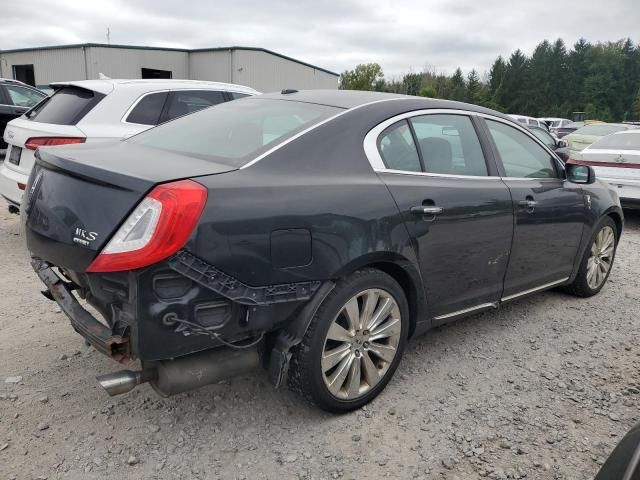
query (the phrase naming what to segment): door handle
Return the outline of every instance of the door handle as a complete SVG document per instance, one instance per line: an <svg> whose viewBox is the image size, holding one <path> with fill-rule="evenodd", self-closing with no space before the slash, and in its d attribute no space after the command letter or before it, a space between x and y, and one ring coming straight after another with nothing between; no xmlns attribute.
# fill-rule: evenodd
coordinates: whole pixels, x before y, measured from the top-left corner
<svg viewBox="0 0 640 480"><path fill-rule="evenodd" d="M519 201L518 203L522 208L523 206L528 213L533 213L533 212L538 204L538 202L534 200L532 196L527 196L525 200Z"/></svg>
<svg viewBox="0 0 640 480"><path fill-rule="evenodd" d="M410 213L418 215L437 215L443 213L443 208L434 206L415 206L410 208Z"/></svg>

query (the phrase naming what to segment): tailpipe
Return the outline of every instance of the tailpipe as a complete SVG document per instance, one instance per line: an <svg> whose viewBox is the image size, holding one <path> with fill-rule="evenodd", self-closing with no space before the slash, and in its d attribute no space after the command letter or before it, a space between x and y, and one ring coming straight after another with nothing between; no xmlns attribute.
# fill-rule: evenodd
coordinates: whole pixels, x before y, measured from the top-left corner
<svg viewBox="0 0 640 480"><path fill-rule="evenodd" d="M260 356L257 349L235 350L218 348L170 360L153 362L141 371L124 370L103 375L96 377L97 381L107 392L111 396L127 393L140 384L150 382L155 391L162 396L166 397L191 390L229 378L248 373L260 365Z"/></svg>
<svg viewBox="0 0 640 480"><path fill-rule="evenodd" d="M138 385L154 380L156 372L151 369L138 371L124 370L98 376L96 378L98 382L107 392L110 396L114 396L126 393L130 391Z"/></svg>

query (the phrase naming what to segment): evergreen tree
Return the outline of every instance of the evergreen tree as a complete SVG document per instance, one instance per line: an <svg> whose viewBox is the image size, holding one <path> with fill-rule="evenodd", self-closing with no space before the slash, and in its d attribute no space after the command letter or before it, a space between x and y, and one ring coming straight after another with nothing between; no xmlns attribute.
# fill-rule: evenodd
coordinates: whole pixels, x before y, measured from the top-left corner
<svg viewBox="0 0 640 480"><path fill-rule="evenodd" d="M450 85L451 83L451 92L448 98L452 100L459 101L464 101L466 96L466 89L465 82L462 71L459 66L451 78Z"/></svg>
<svg viewBox="0 0 640 480"><path fill-rule="evenodd" d="M481 96L482 86L478 74L474 68L467 76L466 91L466 96L465 101L469 103L476 104L481 103Z"/></svg>

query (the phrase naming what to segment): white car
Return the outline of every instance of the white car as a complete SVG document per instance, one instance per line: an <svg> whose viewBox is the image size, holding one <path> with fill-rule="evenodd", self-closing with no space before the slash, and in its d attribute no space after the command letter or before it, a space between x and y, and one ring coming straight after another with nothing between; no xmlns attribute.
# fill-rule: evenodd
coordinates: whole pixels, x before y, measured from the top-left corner
<svg viewBox="0 0 640 480"><path fill-rule="evenodd" d="M552 134L556 135L558 129L565 126L569 125L572 121L568 119L563 118L551 117L545 117L543 118L539 118L536 120L543 122L547 125L549 130Z"/></svg>
<svg viewBox="0 0 640 480"><path fill-rule="evenodd" d="M53 95L22 116L9 122L5 130L4 139L8 146L4 162L0 167L0 193L8 202L10 211L17 213L28 178L34 163L34 155L37 148L76 143L95 142L121 139L134 135L160 123L227 101L260 93L250 88L226 83L184 80L125 80L105 79L54 83L50 86L56 91Z"/></svg>
<svg viewBox="0 0 640 480"><path fill-rule="evenodd" d="M634 129L632 130L620 131L603 137L573 156L568 163L576 163L593 167L597 178L610 184L617 192L623 207L640 209L640 130Z"/></svg>
<svg viewBox="0 0 640 480"><path fill-rule="evenodd" d="M524 115L508 114L508 116L525 126L531 127L532 126L543 128L548 130L547 125L543 122L533 117L525 116Z"/></svg>

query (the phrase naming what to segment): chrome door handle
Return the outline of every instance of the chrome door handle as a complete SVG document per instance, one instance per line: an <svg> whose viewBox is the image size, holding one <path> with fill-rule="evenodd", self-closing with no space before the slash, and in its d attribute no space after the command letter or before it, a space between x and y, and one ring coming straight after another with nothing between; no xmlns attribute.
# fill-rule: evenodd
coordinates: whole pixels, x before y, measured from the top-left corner
<svg viewBox="0 0 640 480"><path fill-rule="evenodd" d="M517 203L522 207L524 207L527 212L532 213L535 209L537 204L539 203L534 200L528 199L530 200L521 200Z"/></svg>
<svg viewBox="0 0 640 480"><path fill-rule="evenodd" d="M410 208L410 213L418 215L437 215L443 213L443 208L434 206L415 206Z"/></svg>

